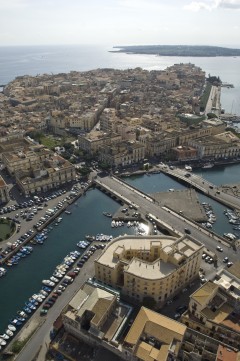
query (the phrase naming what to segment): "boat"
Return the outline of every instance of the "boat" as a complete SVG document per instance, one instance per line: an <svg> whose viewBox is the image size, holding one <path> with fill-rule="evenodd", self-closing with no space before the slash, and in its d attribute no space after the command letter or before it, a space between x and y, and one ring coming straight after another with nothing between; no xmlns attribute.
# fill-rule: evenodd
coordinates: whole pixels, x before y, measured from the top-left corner
<svg viewBox="0 0 240 361"><path fill-rule="evenodd" d="M230 233L224 233L223 235L224 237L230 239L228 240L232 240L232 241L236 239L236 236L234 234Z"/></svg>
<svg viewBox="0 0 240 361"><path fill-rule="evenodd" d="M62 217L59 217L57 220L58 224L59 223L62 221Z"/></svg>
<svg viewBox="0 0 240 361"><path fill-rule="evenodd" d="M66 209L65 214L70 215L71 213L72 212L67 210Z"/></svg>
<svg viewBox="0 0 240 361"><path fill-rule="evenodd" d="M7 340L11 337L5 333L5 334L0 335L0 338L6 340Z"/></svg>
<svg viewBox="0 0 240 361"><path fill-rule="evenodd" d="M202 168L203 169L212 169L210 168L214 167L214 163L207 163L203 165Z"/></svg>
<svg viewBox="0 0 240 361"><path fill-rule="evenodd" d="M42 283L47 286L54 287L55 283L53 281L47 280L42 280Z"/></svg>
<svg viewBox="0 0 240 361"><path fill-rule="evenodd" d="M10 331L15 332L16 331L16 327L14 325L10 324L9 323L8 328Z"/></svg>
<svg viewBox="0 0 240 361"><path fill-rule="evenodd" d="M112 214L108 212L103 212L103 215L107 217L112 218Z"/></svg>
<svg viewBox="0 0 240 361"><path fill-rule="evenodd" d="M1 267L0 268L0 277L4 276L6 274L7 270L5 268Z"/></svg>
<svg viewBox="0 0 240 361"><path fill-rule="evenodd" d="M9 329L8 329L4 332L9 336L11 337L15 334Z"/></svg>
<svg viewBox="0 0 240 361"><path fill-rule="evenodd" d="M27 318L27 314L23 311L17 311L17 314L22 317Z"/></svg>
<svg viewBox="0 0 240 361"><path fill-rule="evenodd" d="M117 225L116 224L114 219L111 223L111 227L113 228Z"/></svg>
<svg viewBox="0 0 240 361"><path fill-rule="evenodd" d="M0 339L0 346L5 346L7 344L6 340L5 340L1 338Z"/></svg>

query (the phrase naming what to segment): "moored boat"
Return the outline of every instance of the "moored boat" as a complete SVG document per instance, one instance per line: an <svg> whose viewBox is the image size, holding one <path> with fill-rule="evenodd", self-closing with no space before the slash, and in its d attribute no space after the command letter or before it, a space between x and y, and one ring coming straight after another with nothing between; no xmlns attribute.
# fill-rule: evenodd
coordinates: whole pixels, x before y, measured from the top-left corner
<svg viewBox="0 0 240 361"><path fill-rule="evenodd" d="M210 168L214 167L214 163L207 163L203 165L202 168L203 169L212 169Z"/></svg>

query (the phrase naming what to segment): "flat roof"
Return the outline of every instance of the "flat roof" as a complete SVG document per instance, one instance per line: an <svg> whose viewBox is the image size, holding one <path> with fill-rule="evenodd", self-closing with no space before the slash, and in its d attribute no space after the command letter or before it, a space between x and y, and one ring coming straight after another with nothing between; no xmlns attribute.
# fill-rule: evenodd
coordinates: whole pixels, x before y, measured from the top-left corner
<svg viewBox="0 0 240 361"><path fill-rule="evenodd" d="M105 249L96 262L111 268L114 269L119 262L123 261L127 264L124 271L140 277L150 279L157 279L165 277L175 271L180 265L181 260L187 259L204 246L199 243L189 239L187 236L184 238L180 238L164 236L146 236L142 237L134 236L122 236L113 240ZM142 260L141 255L137 256L137 250L144 253L148 252L150 255L151 249L155 246L160 247L162 253L167 255L168 259L167 261L161 260L157 258L151 261ZM128 251L132 251L133 256L129 259Z"/></svg>

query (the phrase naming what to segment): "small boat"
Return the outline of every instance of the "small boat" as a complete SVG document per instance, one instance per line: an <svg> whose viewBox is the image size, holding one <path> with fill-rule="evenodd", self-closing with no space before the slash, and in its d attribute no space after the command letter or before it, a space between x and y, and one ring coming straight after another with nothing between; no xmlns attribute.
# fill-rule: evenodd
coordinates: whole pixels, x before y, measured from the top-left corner
<svg viewBox="0 0 240 361"><path fill-rule="evenodd" d="M214 167L214 163L207 163L203 165L202 168L203 169L212 169L210 168Z"/></svg>
<svg viewBox="0 0 240 361"><path fill-rule="evenodd" d="M14 325L10 324L9 323L8 328L10 331L15 332L16 331L16 327Z"/></svg>
<svg viewBox="0 0 240 361"><path fill-rule="evenodd" d="M8 329L4 332L9 336L11 337L15 334L9 329Z"/></svg>
<svg viewBox="0 0 240 361"><path fill-rule="evenodd" d="M0 277L4 276L6 274L7 270L5 268L1 267L0 268Z"/></svg>
<svg viewBox="0 0 240 361"><path fill-rule="evenodd" d="M17 314L22 317L27 318L27 314L23 311L17 311Z"/></svg>
<svg viewBox="0 0 240 361"><path fill-rule="evenodd" d="M116 224L115 220L112 220L111 225L112 229L113 228L117 225Z"/></svg>
<svg viewBox="0 0 240 361"><path fill-rule="evenodd" d="M55 283L53 281L47 280L42 280L42 283L47 286L54 287Z"/></svg>
<svg viewBox="0 0 240 361"><path fill-rule="evenodd" d="M67 210L66 209L65 214L69 215L73 212Z"/></svg>
<svg viewBox="0 0 240 361"><path fill-rule="evenodd" d="M0 338L6 340L7 340L11 337L5 333L5 334L0 335Z"/></svg>
<svg viewBox="0 0 240 361"><path fill-rule="evenodd" d="M5 346L7 344L6 340L5 340L1 338L0 339L0 346Z"/></svg>
<svg viewBox="0 0 240 361"><path fill-rule="evenodd" d="M59 217L57 220L58 224L59 223L62 221L62 217Z"/></svg>

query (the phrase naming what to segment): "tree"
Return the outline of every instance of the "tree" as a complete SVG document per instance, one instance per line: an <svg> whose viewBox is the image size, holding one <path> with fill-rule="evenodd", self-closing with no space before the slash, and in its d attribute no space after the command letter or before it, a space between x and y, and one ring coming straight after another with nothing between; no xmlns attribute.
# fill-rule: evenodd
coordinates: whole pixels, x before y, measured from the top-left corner
<svg viewBox="0 0 240 361"><path fill-rule="evenodd" d="M156 302L153 297L149 296L145 296L143 299L143 305L148 308L150 309L154 309L156 305Z"/></svg>

